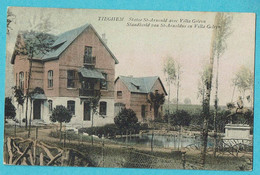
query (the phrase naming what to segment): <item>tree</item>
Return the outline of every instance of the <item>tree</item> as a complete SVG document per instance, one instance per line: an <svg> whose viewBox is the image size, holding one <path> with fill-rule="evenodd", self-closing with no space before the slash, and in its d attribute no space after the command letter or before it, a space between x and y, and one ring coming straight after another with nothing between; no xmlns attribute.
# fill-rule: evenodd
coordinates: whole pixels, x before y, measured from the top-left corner
<svg viewBox="0 0 260 175"><path fill-rule="evenodd" d="M253 101L251 98L253 98L253 93L254 79L254 75L252 70L245 66L241 66L239 70L236 72L235 77L232 81L233 81L233 85L238 88L238 89L242 95L244 99L246 91L250 91L250 94L251 106Z"/></svg>
<svg viewBox="0 0 260 175"><path fill-rule="evenodd" d="M26 90L26 109L25 113L26 125L26 130L28 124L27 120L28 110L28 100L29 96L28 96L30 89L30 83L32 71L33 61L33 57L43 55L48 52L52 49L51 46L55 39L55 37L54 36L47 33L32 31L34 30L29 30L31 31L25 31L18 34L17 41L15 45L15 55L22 55L27 56L26 60L29 60L28 82L28 86Z"/></svg>
<svg viewBox="0 0 260 175"><path fill-rule="evenodd" d="M176 73L175 62L173 58L171 57L167 57L167 59L165 61L163 69L164 73L166 76L166 80L169 88L168 91L168 112L169 114L170 106L169 108L170 102L170 95L171 95L170 91L170 87L172 83L176 80Z"/></svg>
<svg viewBox="0 0 260 175"><path fill-rule="evenodd" d="M101 97L101 95L100 90L96 95L91 98L86 99L85 102L89 103L90 105L90 106L92 113L91 128L93 128L94 124L94 115L98 113L97 111L99 102ZM93 135L91 135L91 140L93 146Z"/></svg>
<svg viewBox="0 0 260 175"><path fill-rule="evenodd" d="M216 70L216 75L215 94L215 101L214 108L215 106L214 121L214 137L215 141L213 155L216 156L216 143L217 131L216 120L218 116L218 85L219 67L219 61L221 56L225 51L227 47L226 44L226 40L231 33L230 30L230 25L232 20L232 16L230 16L224 13L219 13L217 16L217 26L219 26L219 27L216 31L216 33L214 41L214 50L217 60L216 58L217 63Z"/></svg>
<svg viewBox="0 0 260 175"><path fill-rule="evenodd" d="M12 99L10 97L6 97L5 100L5 119L14 119L16 115L16 109L14 105L12 103Z"/></svg>
<svg viewBox="0 0 260 175"><path fill-rule="evenodd" d="M10 32L11 29L12 31L11 24L14 20L15 22L15 17L16 17L10 10L8 7L7 14L7 34L11 33Z"/></svg>
<svg viewBox="0 0 260 175"><path fill-rule="evenodd" d="M190 115L187 111L183 110L179 110L174 114L170 114L169 116L171 119L171 125L184 126L189 126L190 123L192 118L191 117Z"/></svg>
<svg viewBox="0 0 260 175"><path fill-rule="evenodd" d="M155 93L151 92L149 93L148 98L148 103L150 103L154 110L154 119L157 119L158 118L159 108L160 106L164 104L165 100L165 96L162 92L162 94L158 93L158 91L153 92Z"/></svg>
<svg viewBox="0 0 260 175"><path fill-rule="evenodd" d="M212 85L213 71L213 67L215 55L214 44L216 36L216 30L218 29L214 28L213 31L211 41L211 46L209 60L208 64L206 66L206 74L204 83L205 85L205 94L203 102L203 125L201 133L201 140L202 138L201 147L201 164L203 168L205 164L205 163L207 147L208 135L208 124L210 113L210 101ZM219 18L220 13L217 13L215 17L215 20L214 25L217 26L217 25Z"/></svg>
<svg viewBox="0 0 260 175"><path fill-rule="evenodd" d="M51 114L50 119L53 122L59 122L60 124L60 140L61 142L61 137L62 133L61 132L62 128L62 124L63 122L68 123L69 123L72 117L72 115L70 111L65 107L62 105L57 105L52 112L52 116Z"/></svg>
<svg viewBox="0 0 260 175"><path fill-rule="evenodd" d="M176 63L176 96L177 100L176 107L176 113L178 111L179 99L179 95L180 81L180 77L182 73L181 68L181 66L179 62L175 61Z"/></svg>
<svg viewBox="0 0 260 175"><path fill-rule="evenodd" d="M15 97L18 104L19 105L23 106L24 102L25 99L23 98L25 98L22 90L16 86L13 87L14 93L14 97Z"/></svg>
<svg viewBox="0 0 260 175"><path fill-rule="evenodd" d="M118 128L122 131L125 131L126 133L126 135L128 135L128 131L136 127L137 123L138 123L138 119L135 112L131 109L127 109L125 108L114 118L114 122Z"/></svg>
<svg viewBox="0 0 260 175"><path fill-rule="evenodd" d="M185 98L184 100L184 104L191 104L191 99L189 98Z"/></svg>

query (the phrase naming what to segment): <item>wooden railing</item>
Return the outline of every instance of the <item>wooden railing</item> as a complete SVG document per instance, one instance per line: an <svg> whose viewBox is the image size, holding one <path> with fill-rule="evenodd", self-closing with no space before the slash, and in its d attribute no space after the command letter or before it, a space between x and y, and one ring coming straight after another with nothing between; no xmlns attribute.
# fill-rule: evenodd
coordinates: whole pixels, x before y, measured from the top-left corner
<svg viewBox="0 0 260 175"><path fill-rule="evenodd" d="M90 160L84 155L76 150L72 149L62 149L55 146L51 146L46 144L41 141L29 139L25 139L18 137L7 137L5 141L5 153L4 160L6 164L17 165L34 165L49 166L53 165L54 166L94 166ZM79 164L75 164L76 161Z"/></svg>
<svg viewBox="0 0 260 175"><path fill-rule="evenodd" d="M96 64L96 57L86 56L84 56L84 63L83 61L84 65L88 65L95 66Z"/></svg>

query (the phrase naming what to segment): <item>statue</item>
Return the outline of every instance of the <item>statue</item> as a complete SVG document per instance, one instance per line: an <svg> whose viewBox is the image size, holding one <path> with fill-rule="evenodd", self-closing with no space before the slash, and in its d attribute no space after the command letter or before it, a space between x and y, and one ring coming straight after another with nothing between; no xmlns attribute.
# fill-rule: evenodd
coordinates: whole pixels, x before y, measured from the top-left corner
<svg viewBox="0 0 260 175"><path fill-rule="evenodd" d="M230 113L227 117L231 119L231 123L232 123L233 117L239 115L246 116L244 115L248 112L252 110L251 109L244 107L244 105L243 100L241 96L239 96L238 100L236 102L237 106L236 107L234 103L229 103L228 102L227 107L230 112Z"/></svg>

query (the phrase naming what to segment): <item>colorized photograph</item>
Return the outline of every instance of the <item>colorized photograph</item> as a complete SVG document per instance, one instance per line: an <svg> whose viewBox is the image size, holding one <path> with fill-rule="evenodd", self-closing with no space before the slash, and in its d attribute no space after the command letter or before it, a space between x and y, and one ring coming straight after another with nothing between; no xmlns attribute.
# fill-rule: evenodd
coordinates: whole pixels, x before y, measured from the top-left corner
<svg viewBox="0 0 260 175"><path fill-rule="evenodd" d="M164 169L217 170L244 171L252 171L253 167L254 76L255 44L255 13L160 11L112 10L19 7L8 7L7 12L6 45L6 73L4 125L4 163L10 165L94 167Z"/></svg>

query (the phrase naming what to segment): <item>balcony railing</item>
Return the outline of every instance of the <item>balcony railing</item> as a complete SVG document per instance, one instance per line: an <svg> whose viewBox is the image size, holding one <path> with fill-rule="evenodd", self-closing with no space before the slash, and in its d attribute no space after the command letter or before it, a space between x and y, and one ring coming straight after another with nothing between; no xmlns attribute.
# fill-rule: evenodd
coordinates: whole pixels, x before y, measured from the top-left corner
<svg viewBox="0 0 260 175"><path fill-rule="evenodd" d="M96 62L96 57L89 56L85 55L84 58L84 65L90 65L95 66Z"/></svg>
<svg viewBox="0 0 260 175"><path fill-rule="evenodd" d="M99 90L89 89L79 89L79 96L84 97L94 97L99 95L100 93L100 91Z"/></svg>

